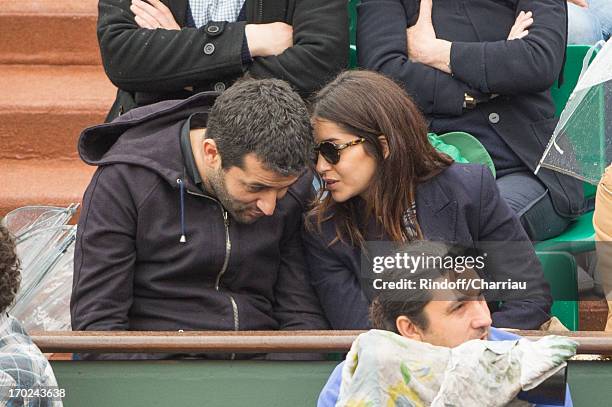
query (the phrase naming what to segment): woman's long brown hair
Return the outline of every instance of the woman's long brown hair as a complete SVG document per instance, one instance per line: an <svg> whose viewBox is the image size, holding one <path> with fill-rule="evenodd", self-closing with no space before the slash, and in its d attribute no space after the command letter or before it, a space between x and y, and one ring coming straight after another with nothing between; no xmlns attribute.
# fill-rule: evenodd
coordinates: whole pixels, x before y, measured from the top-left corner
<svg viewBox="0 0 612 407"><path fill-rule="evenodd" d="M428 140L426 121L416 105L401 87L392 80L376 72L352 70L342 73L315 95L312 106L312 119L329 121L348 133L367 139L363 146L378 164L367 194L365 213L358 209L358 198L354 197L343 203L334 202L330 194L323 196L325 191L321 190L307 216L306 225L311 231L315 225L320 232L322 222L334 217L336 228L336 237L333 241L348 239L351 245L364 246L364 233L362 229L373 215L389 239L398 242L407 241L408 237L404 231L402 217L410 207L415 198L416 185L436 175L451 164L453 160L445 154L438 153ZM379 139L381 135L386 137L389 154L385 159L383 147ZM418 233L421 238L420 228L416 224Z"/></svg>

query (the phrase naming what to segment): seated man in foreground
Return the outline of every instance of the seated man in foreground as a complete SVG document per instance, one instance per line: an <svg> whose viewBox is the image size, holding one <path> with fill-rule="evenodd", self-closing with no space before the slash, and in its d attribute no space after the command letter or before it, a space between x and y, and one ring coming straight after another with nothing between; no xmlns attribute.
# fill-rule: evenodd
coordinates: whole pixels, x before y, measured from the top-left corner
<svg viewBox="0 0 612 407"><path fill-rule="evenodd" d="M13 302L21 281L20 264L16 253L15 244L7 229L0 224L0 394L0 405L5 406L45 407L50 406L59 407L63 405L61 399L65 394L58 386L50 364L22 327L18 320L7 314L6 311Z"/></svg>
<svg viewBox="0 0 612 407"><path fill-rule="evenodd" d="M420 289L422 281L460 284L462 280L477 280L472 270L460 271L435 266L428 268L421 265L411 271L395 268L384 270L384 282L403 285L404 289L381 289L370 307L372 324L375 329L359 336L354 343L345 361L338 365L332 373L318 399L318 407L347 406L357 400L372 406L401 405L423 405L500 406L515 398L521 388L528 391L564 367L564 361L575 353L575 342L551 336L534 343L524 340L517 342L519 336L491 327L490 312L482 296L470 290L438 289ZM431 242L412 243L404 252L413 257L435 257L460 260L464 252ZM572 406L568 388L563 396L563 385L554 402L565 401L566 406ZM520 393L519 400L532 400L534 395ZM514 341L495 344L471 340Z"/></svg>
<svg viewBox="0 0 612 407"><path fill-rule="evenodd" d="M310 193L311 177L304 172L312 154L313 137L305 104L286 82L274 79L241 81L215 99L213 94L203 93L182 101L169 101L134 110L113 123L84 130L79 143L79 150L84 162L99 166L84 196L76 243L71 314L73 330L140 330L144 331L326 329L327 325L316 297L306 279L300 234L303 206ZM161 358L169 355L114 355L115 358Z"/></svg>

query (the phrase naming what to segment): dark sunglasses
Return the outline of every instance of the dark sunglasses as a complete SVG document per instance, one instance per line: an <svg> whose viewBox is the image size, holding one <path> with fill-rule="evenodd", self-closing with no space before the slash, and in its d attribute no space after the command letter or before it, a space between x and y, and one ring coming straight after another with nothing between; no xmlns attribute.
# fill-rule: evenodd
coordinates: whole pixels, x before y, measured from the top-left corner
<svg viewBox="0 0 612 407"><path fill-rule="evenodd" d="M314 160L316 165L319 154L329 163L333 165L337 164L340 159L340 151L348 147L364 143L367 140L364 138L360 138L349 142L341 144L336 144L330 141L325 141L318 144L314 147L315 154Z"/></svg>

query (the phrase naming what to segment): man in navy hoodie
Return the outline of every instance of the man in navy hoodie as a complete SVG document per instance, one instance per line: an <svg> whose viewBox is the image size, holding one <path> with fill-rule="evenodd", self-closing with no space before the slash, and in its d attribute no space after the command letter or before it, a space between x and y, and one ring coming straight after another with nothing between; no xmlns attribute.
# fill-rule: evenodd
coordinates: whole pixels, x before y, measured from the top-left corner
<svg viewBox="0 0 612 407"><path fill-rule="evenodd" d="M72 326L74 330L165 330L233 330L324 329L328 326L306 277L300 234L303 208L310 194L311 178L305 170L311 155L313 139L307 110L299 96L283 80L267 79L241 81L216 98L214 93L202 93L181 101L167 101L133 110L111 123L85 129L79 140L79 153L85 162L98 167L85 193L78 226L71 305ZM123 358L158 358L172 355L99 355L86 357Z"/></svg>

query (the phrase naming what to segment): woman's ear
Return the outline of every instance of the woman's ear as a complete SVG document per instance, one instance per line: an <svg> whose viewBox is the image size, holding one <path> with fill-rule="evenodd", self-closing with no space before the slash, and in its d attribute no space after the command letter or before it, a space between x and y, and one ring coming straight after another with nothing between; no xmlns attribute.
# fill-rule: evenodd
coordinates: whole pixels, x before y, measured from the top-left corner
<svg viewBox="0 0 612 407"><path fill-rule="evenodd" d="M390 155L388 143L386 136L382 135L381 134L378 138L379 141L381 145L383 152L383 156L386 160L387 157L388 159L389 153Z"/></svg>
<svg viewBox="0 0 612 407"><path fill-rule="evenodd" d="M423 333L420 328L419 328L407 317L402 315L402 316L397 317L396 322L396 327L399 334L407 338L418 341L423 342Z"/></svg>

